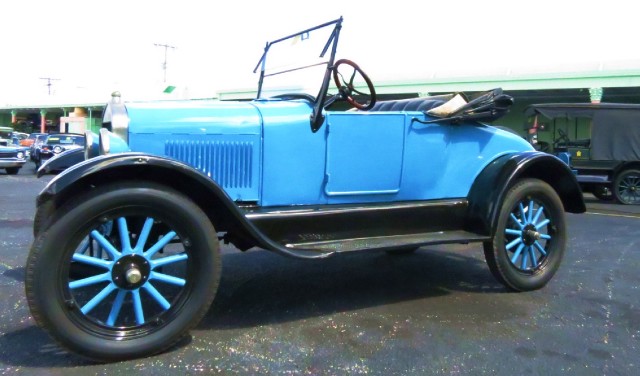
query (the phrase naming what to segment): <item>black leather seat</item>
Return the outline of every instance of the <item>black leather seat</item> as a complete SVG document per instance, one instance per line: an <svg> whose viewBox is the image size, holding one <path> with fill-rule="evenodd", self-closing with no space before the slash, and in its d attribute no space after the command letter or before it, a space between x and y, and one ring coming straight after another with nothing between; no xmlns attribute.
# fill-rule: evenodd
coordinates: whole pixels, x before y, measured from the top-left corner
<svg viewBox="0 0 640 376"><path fill-rule="evenodd" d="M442 95L438 96L434 96L421 98L416 98L397 100L381 101L377 102L369 112L392 111L419 111L424 112L441 105L453 97L451 95Z"/></svg>

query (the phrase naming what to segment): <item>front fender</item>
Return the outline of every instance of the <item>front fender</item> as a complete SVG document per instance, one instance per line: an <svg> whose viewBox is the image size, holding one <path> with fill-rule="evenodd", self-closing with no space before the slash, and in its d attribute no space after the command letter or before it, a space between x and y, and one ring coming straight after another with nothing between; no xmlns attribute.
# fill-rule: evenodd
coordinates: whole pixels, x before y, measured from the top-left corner
<svg viewBox="0 0 640 376"><path fill-rule="evenodd" d="M78 149L67 150L49 159L38 169L37 173L37 177L39 178L47 174L51 174L62 171L74 165L84 161L85 157L83 148L76 148Z"/></svg>
<svg viewBox="0 0 640 376"><path fill-rule="evenodd" d="M255 246L274 251L288 256L308 258L328 256L328 254L311 250L312 252L296 252L288 249L268 238L247 219L243 212L220 186L206 175L189 165L171 158L140 153L122 153L93 158L80 163L66 170L52 180L37 197L37 211L34 223L34 235L47 227L48 222L42 218L55 218L55 211L76 196L101 185L112 184L120 181L145 180L167 185L179 191L199 205L209 217L217 230L233 234L233 238L239 242L238 247L244 249Z"/></svg>
<svg viewBox="0 0 640 376"><path fill-rule="evenodd" d="M575 176L567 165L553 155L541 152L522 152L499 157L486 167L476 179L468 196L469 206L467 218L466 230L493 236L497 223L498 217L502 203L507 192L519 178L535 178L545 181L558 193L566 212L575 213L585 213L586 208L581 190Z"/></svg>

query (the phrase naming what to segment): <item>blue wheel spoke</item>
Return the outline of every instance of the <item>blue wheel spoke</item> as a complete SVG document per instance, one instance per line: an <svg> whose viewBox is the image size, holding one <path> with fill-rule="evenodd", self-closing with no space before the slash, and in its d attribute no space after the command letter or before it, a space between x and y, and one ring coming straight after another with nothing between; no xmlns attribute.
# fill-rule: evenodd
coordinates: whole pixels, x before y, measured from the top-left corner
<svg viewBox="0 0 640 376"><path fill-rule="evenodd" d="M138 254L142 254L144 251L144 246L147 241L149 235L151 230L154 223L154 219L152 218L147 218L144 224L136 245L135 250L134 248L134 253Z"/></svg>
<svg viewBox="0 0 640 376"><path fill-rule="evenodd" d="M511 262L515 264L518 258L525 246L524 244L520 244L520 245L514 254L511 259Z"/></svg>
<svg viewBox="0 0 640 376"><path fill-rule="evenodd" d="M101 234L96 230L92 230L94 231L91 231L91 237L96 240L101 247L105 249L111 258L113 260L114 260L120 257L121 253L115 249L115 247Z"/></svg>
<svg viewBox="0 0 640 376"><path fill-rule="evenodd" d="M534 251L533 247L530 246L528 247L529 251L529 255L531 259L532 267L532 269L535 269L538 265L537 259L535 255L535 251Z"/></svg>
<svg viewBox="0 0 640 376"><path fill-rule="evenodd" d="M529 248L528 246L526 251L525 249L525 253L522 255L521 262L521 268L522 270L526 270L527 268L527 260L528 260L527 256L527 252Z"/></svg>
<svg viewBox="0 0 640 376"><path fill-rule="evenodd" d="M69 288L74 289L88 286L103 282L111 282L111 275L110 271L105 273L85 278L79 280L73 281L69 283Z"/></svg>
<svg viewBox="0 0 640 376"><path fill-rule="evenodd" d="M112 292L116 289L115 284L111 283L108 285L81 308L81 312L84 314L87 314L101 302Z"/></svg>
<svg viewBox="0 0 640 376"><path fill-rule="evenodd" d="M117 221L118 221L118 225L121 245L122 245L122 253L127 254L132 252L129 236L129 232L126 220L127 219L123 217L119 217Z"/></svg>
<svg viewBox="0 0 640 376"><path fill-rule="evenodd" d="M112 261L106 260L96 257L89 256L82 254L78 253L74 253L71 260L81 263L94 266L99 267L106 269L110 269L110 268L113 263Z"/></svg>
<svg viewBox="0 0 640 376"><path fill-rule="evenodd" d="M166 257L151 261L151 266L153 270L157 267L167 265L188 259L188 255L186 253L183 253L179 254Z"/></svg>
<svg viewBox="0 0 640 376"><path fill-rule="evenodd" d="M544 220L538 224L535 225L536 230L541 230L539 229L547 225L551 221L548 219L546 219Z"/></svg>
<svg viewBox="0 0 640 376"><path fill-rule="evenodd" d="M514 223L516 223L522 230L524 227L524 226L517 218L512 212L510 215L510 217Z"/></svg>
<svg viewBox="0 0 640 376"><path fill-rule="evenodd" d="M544 211L544 207L543 206L539 206L535 216L532 221L533 224L536 224L539 220L541 215Z"/></svg>
<svg viewBox="0 0 640 376"><path fill-rule="evenodd" d="M165 235L155 244L151 247L150 247L148 251L144 252L143 256L147 258L148 259L152 258L155 253L156 253L170 242L176 235L175 231L171 231Z"/></svg>
<svg viewBox="0 0 640 376"><path fill-rule="evenodd" d="M115 321L116 321L122 307L122 305L127 293L127 290L120 290L117 295L114 301L106 323L110 326L114 326Z"/></svg>
<svg viewBox="0 0 640 376"><path fill-rule="evenodd" d="M171 304L163 297L161 293L157 291L153 285L151 283L147 282L143 287L162 307L164 310L168 310L170 308Z"/></svg>
<svg viewBox="0 0 640 376"><path fill-rule="evenodd" d="M516 245L522 243L522 239L523 238L519 237L515 239L508 244L506 245L506 249L509 250L515 246Z"/></svg>
<svg viewBox="0 0 640 376"><path fill-rule="evenodd" d="M151 271L150 276L149 275L149 280L156 280L175 285L179 286L183 286L186 284L186 280L181 278L176 277L161 273Z"/></svg>
<svg viewBox="0 0 640 376"><path fill-rule="evenodd" d="M522 221L523 224L527 224L527 218L524 207L521 201L519 204L520 213Z"/></svg>
<svg viewBox="0 0 640 376"><path fill-rule="evenodd" d="M92 240L88 237L83 240L83 243L76 252L77 253L82 254L86 253L89 249L91 241Z"/></svg>
<svg viewBox="0 0 640 376"><path fill-rule="evenodd" d="M551 236L547 234L540 234L540 238L542 239L549 240L551 239Z"/></svg>
<svg viewBox="0 0 640 376"><path fill-rule="evenodd" d="M509 229L505 229L505 233L511 235L522 236L522 232L521 230Z"/></svg>
<svg viewBox="0 0 640 376"><path fill-rule="evenodd" d="M534 201L532 200L530 200L528 208L528 223L531 223L533 218L534 205Z"/></svg>
<svg viewBox="0 0 640 376"><path fill-rule="evenodd" d="M535 243L534 241L534 245L542 255L546 256L547 253L543 247L536 241Z"/></svg>
<svg viewBox="0 0 640 376"><path fill-rule="evenodd" d="M134 309L137 324L140 325L144 324L145 320L144 315L139 289L131 291L133 297Z"/></svg>

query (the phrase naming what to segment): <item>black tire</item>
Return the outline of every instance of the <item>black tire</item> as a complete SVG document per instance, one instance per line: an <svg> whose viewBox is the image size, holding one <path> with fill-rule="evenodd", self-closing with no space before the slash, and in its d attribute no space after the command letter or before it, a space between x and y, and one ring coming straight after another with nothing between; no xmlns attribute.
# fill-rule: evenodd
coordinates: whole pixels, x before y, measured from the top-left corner
<svg viewBox="0 0 640 376"><path fill-rule="evenodd" d="M183 195L167 187L147 182L109 185L84 194L61 208L66 213L37 236L27 260L25 285L28 304L35 321L64 347L84 357L99 361L114 361L146 356L163 351L172 346L200 321L213 301L220 277L221 265L217 234L209 219L199 207ZM93 267L92 281L86 275ZM78 273L78 266L90 266ZM95 269L103 271L96 275Z"/></svg>
<svg viewBox="0 0 640 376"><path fill-rule="evenodd" d="M19 172L20 168L21 167L13 167L9 168L5 168L7 176L8 175L15 175Z"/></svg>
<svg viewBox="0 0 640 376"><path fill-rule="evenodd" d="M617 175L614 181L614 186L613 193L617 201L622 204L629 205L635 205L640 204L640 170L634 169L629 169L621 172Z"/></svg>
<svg viewBox="0 0 640 376"><path fill-rule="evenodd" d="M484 254L490 270L495 277L508 288L515 291L529 291L539 289L549 282L560 266L566 248L566 226L563 206L556 192L545 182L535 179L523 179L516 183L507 193L501 207L493 241L484 243Z"/></svg>
<svg viewBox="0 0 640 376"><path fill-rule="evenodd" d="M613 193L609 186L599 185L593 188L592 193L596 198L602 201L612 201L613 199Z"/></svg>

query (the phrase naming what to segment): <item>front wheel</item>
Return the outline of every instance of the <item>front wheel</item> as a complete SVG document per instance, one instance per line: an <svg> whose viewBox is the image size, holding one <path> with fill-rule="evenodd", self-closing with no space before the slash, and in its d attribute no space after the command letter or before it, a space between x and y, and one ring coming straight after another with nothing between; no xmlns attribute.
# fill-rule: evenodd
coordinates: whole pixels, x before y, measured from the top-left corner
<svg viewBox="0 0 640 376"><path fill-rule="evenodd" d="M13 167L9 168L5 168L6 173L9 175L15 175L19 172L20 168L18 167Z"/></svg>
<svg viewBox="0 0 640 376"><path fill-rule="evenodd" d="M546 183L537 179L523 179L514 185L507 193L501 207L493 241L484 243L485 258L493 275L508 288L515 291L528 291L538 289L546 285L559 268L566 246L566 227L563 206L556 192Z"/></svg>
<svg viewBox="0 0 640 376"><path fill-rule="evenodd" d="M59 209L64 214L38 235L28 257L25 284L28 303L34 319L64 347L82 356L99 361L112 361L146 356L165 350L181 339L205 314L214 297L220 277L219 241L210 220L200 208L185 196L164 186L143 182L99 188L80 197Z"/></svg>

